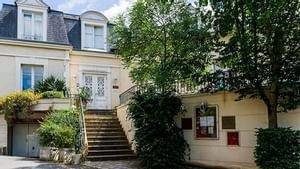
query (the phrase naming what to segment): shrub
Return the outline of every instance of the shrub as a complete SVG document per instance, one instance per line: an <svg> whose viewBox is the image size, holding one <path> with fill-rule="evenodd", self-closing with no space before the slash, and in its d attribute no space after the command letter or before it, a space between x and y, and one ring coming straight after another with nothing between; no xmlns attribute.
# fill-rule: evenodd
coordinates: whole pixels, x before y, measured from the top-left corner
<svg viewBox="0 0 300 169"><path fill-rule="evenodd" d="M256 160L255 161L258 166L263 169L300 169L300 131L296 131L289 128L269 128L267 129L260 129L256 132L257 138L257 144L255 148L255 156Z"/></svg>
<svg viewBox="0 0 300 169"><path fill-rule="evenodd" d="M41 95L42 98L64 98L64 96L63 92L55 91L45 91L47 92L43 92Z"/></svg>
<svg viewBox="0 0 300 169"><path fill-rule="evenodd" d="M177 127L174 120L174 116L178 114L181 110L182 104L180 99L176 97L169 93L165 94L155 93L154 91L148 90L149 91L142 94L136 93L133 98L129 105L128 113L129 117L133 120L136 131L134 138L136 142L137 154L142 163L145 167L155 169L172 168L176 168L180 163L184 161L186 155L188 155L187 151L189 147L187 143L184 139L182 130Z"/></svg>
<svg viewBox="0 0 300 169"><path fill-rule="evenodd" d="M62 80L51 75L51 76L42 81L37 82L37 83L34 88L34 91L40 93L41 93L49 91L59 91L64 93L65 95L67 91L67 88L64 80Z"/></svg>
<svg viewBox="0 0 300 169"><path fill-rule="evenodd" d="M50 113L44 120L38 130L37 130L40 136L40 144L44 146L50 147L65 148L74 148L75 146L77 134L79 133L79 126L78 113L75 112L71 110L57 110L55 111Z"/></svg>
<svg viewBox="0 0 300 169"><path fill-rule="evenodd" d="M40 96L31 91L20 91L22 92L17 92L7 95L9 96L3 97L0 101L0 112L5 114L6 119L11 118L18 118L27 117L30 115L32 106L36 104L38 99L40 98Z"/></svg>

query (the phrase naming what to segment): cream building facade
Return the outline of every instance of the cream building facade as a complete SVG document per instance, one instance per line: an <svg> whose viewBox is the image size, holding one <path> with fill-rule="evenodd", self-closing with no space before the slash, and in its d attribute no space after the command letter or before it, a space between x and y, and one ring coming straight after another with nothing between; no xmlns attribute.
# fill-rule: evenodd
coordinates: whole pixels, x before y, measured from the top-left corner
<svg viewBox="0 0 300 169"><path fill-rule="evenodd" d="M4 4L0 13L0 76L1 80L0 85L0 98L13 92L23 90L32 89L37 81L45 79L52 75L64 80L70 90L71 94L76 94L81 86L89 88L92 96L92 100L88 105L88 109L102 109L111 110L119 105L119 95L132 85L127 73L123 68L120 60L116 55L113 48L109 44L108 39L110 30L113 26L103 14L95 11L89 11L85 12L81 15L66 14L60 11L53 10L41 0L18 0L13 4ZM17 143L16 140L21 140L26 143L26 135L34 133L38 126L36 123L30 124L19 123L8 127L3 115L0 115L0 147L9 147L11 154L16 155L27 156L15 150L22 144ZM12 134L8 134L8 130L12 130Z"/></svg>
<svg viewBox="0 0 300 169"><path fill-rule="evenodd" d="M237 94L228 92L217 92L219 93L193 94L187 94L181 96L186 112L181 114L175 118L177 125L183 129L185 139L186 139L191 149L190 160L187 161L204 164L216 164L220 163L227 164L241 164L244 166L249 166L255 168L254 159L254 150L256 143L256 139L255 132L257 128L267 128L268 126L267 108L261 100L246 99L241 101L234 101L238 96ZM287 113L278 113L278 122L280 127L292 127L293 129L300 130L300 108ZM131 120L127 118L128 102L120 105L117 109L117 115L124 129L128 139L134 144L133 139L135 130ZM208 108L215 108L215 114L213 113L206 117L215 117L211 125L208 121L204 122L199 119L206 119L201 116L196 115L199 109L204 102ZM204 135L202 138L200 133L201 127L200 123L207 123L207 126L211 126L214 127L216 135Z"/></svg>
<svg viewBox="0 0 300 169"><path fill-rule="evenodd" d="M134 128L132 123L127 117L127 103L120 103L119 96L133 85L128 75L128 70L124 69L120 60L114 53L113 47L108 43L109 31L113 26L103 14L93 11L88 11L80 15L73 15L53 10L41 0L17 0L15 4L4 4L0 14L0 97L16 91L33 88L36 80L44 79L52 75L64 79L71 92L75 95L79 87L88 87L92 93L93 101L88 104L89 109L113 109L117 106L117 114L129 141L132 142L134 134ZM245 100L238 102L234 101L237 96L233 93L221 92L212 94L188 94L181 97L187 112L175 118L178 126L184 129L184 135L191 148L191 161L215 161L245 163L254 164L253 152L256 142L255 132L256 128L267 128L267 110L264 104L259 100ZM26 135L33 133L38 126L37 124L24 124L20 123L13 126L7 126L4 116L0 114L0 147L10 147L17 150L19 145L15 140L26 142ZM300 108L292 112L279 114L278 120L280 126L300 129ZM203 103L212 109L210 116L202 116L198 113ZM15 151L11 150L12 155L26 155ZM8 135L8 130L12 130L14 134Z"/></svg>

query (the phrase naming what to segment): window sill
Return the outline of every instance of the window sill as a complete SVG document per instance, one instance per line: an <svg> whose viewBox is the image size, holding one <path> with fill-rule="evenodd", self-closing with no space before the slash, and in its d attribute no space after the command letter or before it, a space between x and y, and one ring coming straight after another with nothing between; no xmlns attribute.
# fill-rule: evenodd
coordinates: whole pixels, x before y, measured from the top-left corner
<svg viewBox="0 0 300 169"><path fill-rule="evenodd" d="M97 52L106 52L108 51L104 49L100 49L86 48L82 48L82 50L92 51Z"/></svg>

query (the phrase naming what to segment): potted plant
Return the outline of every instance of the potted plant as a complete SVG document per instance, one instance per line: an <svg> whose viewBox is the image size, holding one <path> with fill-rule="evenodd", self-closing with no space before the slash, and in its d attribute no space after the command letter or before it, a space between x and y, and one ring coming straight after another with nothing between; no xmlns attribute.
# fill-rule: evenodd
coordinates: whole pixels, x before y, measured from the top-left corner
<svg viewBox="0 0 300 169"><path fill-rule="evenodd" d="M40 137L40 144L49 146L50 147L56 147L54 148L50 148L50 150L46 152L47 151L43 147L40 158L43 159L48 159L56 161L60 161L66 163L71 163L72 159L72 154L74 153L74 149L76 140L76 134L79 129L78 113L74 111L70 110L55 110L48 115L41 124L40 128L38 130Z"/></svg>
<svg viewBox="0 0 300 169"><path fill-rule="evenodd" d="M56 126L50 121L46 121L41 124L42 125L38 128L37 132L38 131L40 138L40 159L43 160L49 161L53 159L54 143L53 137L55 133L54 134Z"/></svg>
<svg viewBox="0 0 300 169"><path fill-rule="evenodd" d="M79 93L78 95L79 99L82 99L81 100L84 108L86 108L88 101L92 100L91 99L90 90L88 87L82 87L79 89ZM78 105L80 105L80 101L80 100L78 100L77 107L79 107Z"/></svg>
<svg viewBox="0 0 300 169"><path fill-rule="evenodd" d="M77 130L76 135L75 150L75 154L72 154L72 158L73 164L77 165L80 164L81 160L80 162L82 156L80 151L81 145L81 137L80 137L81 135L79 130Z"/></svg>

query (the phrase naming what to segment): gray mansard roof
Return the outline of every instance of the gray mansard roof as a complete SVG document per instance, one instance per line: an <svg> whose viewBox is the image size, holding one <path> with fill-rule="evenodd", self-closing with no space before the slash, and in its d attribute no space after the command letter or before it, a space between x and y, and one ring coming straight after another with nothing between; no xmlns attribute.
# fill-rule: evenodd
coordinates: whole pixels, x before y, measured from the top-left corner
<svg viewBox="0 0 300 169"><path fill-rule="evenodd" d="M48 13L47 42L52 43L67 45L72 45L74 50L81 50L81 23L79 15L66 14L60 11L56 11L49 8ZM0 12L0 38L11 39L17 39L17 5L3 4L2 9ZM108 29L111 28L111 25L108 25Z"/></svg>

